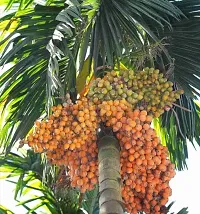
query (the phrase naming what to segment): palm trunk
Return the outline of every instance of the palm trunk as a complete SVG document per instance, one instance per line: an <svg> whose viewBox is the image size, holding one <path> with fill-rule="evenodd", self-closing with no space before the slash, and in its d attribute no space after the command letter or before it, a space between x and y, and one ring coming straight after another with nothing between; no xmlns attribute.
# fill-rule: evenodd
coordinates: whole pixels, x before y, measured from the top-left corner
<svg viewBox="0 0 200 214"><path fill-rule="evenodd" d="M121 186L120 165L120 148L117 139L112 136L105 135L100 139L98 144L99 150L98 156L99 166L99 195L100 193L99 202L100 214L123 214L123 209L121 193Z"/></svg>

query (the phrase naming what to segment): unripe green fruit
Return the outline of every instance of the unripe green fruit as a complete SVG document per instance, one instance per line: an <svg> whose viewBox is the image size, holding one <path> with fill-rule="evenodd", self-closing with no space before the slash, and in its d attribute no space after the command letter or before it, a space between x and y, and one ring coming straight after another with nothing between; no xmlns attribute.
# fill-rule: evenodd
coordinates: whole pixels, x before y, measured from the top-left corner
<svg viewBox="0 0 200 214"><path fill-rule="evenodd" d="M98 99L103 99L104 98L104 94L100 94L96 97L98 97Z"/></svg>
<svg viewBox="0 0 200 214"><path fill-rule="evenodd" d="M122 72L122 76L125 77L127 77L129 75L127 70L126 70Z"/></svg>
<svg viewBox="0 0 200 214"><path fill-rule="evenodd" d="M104 86L106 86L106 87L110 86L110 82L107 80L104 81Z"/></svg>
<svg viewBox="0 0 200 214"><path fill-rule="evenodd" d="M158 78L158 75L157 74L153 74L154 83Z"/></svg>
<svg viewBox="0 0 200 214"><path fill-rule="evenodd" d="M164 94L165 95L169 96L170 94L170 92L169 91L165 91Z"/></svg>
<svg viewBox="0 0 200 214"><path fill-rule="evenodd" d="M139 94L137 98L138 100L142 100L143 99L143 95Z"/></svg>
<svg viewBox="0 0 200 214"><path fill-rule="evenodd" d="M146 102L150 102L151 99L149 97L145 97L147 98L144 98Z"/></svg>
<svg viewBox="0 0 200 214"><path fill-rule="evenodd" d="M132 70L129 71L129 76L132 75L130 76L134 76L134 71Z"/></svg>
<svg viewBox="0 0 200 214"><path fill-rule="evenodd" d="M139 88L143 88L143 84L141 83L139 83L138 86Z"/></svg>
<svg viewBox="0 0 200 214"><path fill-rule="evenodd" d="M157 69L155 69L153 73L155 74L159 74L159 70Z"/></svg>
<svg viewBox="0 0 200 214"><path fill-rule="evenodd" d="M163 78L164 83L166 83L167 82L167 78Z"/></svg>
<svg viewBox="0 0 200 214"><path fill-rule="evenodd" d="M175 96L173 91L171 92L170 92L169 96L172 98Z"/></svg>
<svg viewBox="0 0 200 214"><path fill-rule="evenodd" d="M116 89L121 89L122 88L121 85L116 85Z"/></svg>
<svg viewBox="0 0 200 214"><path fill-rule="evenodd" d="M157 91L155 90L153 90L151 91L153 95L156 95L157 93Z"/></svg>
<svg viewBox="0 0 200 214"><path fill-rule="evenodd" d="M122 95L123 94L123 90L122 89L118 89L117 91L118 95Z"/></svg>
<svg viewBox="0 0 200 214"><path fill-rule="evenodd" d="M129 86L127 87L132 87L132 80L129 80L127 84Z"/></svg>
<svg viewBox="0 0 200 214"><path fill-rule="evenodd" d="M167 89L163 88L160 88L162 89L159 91L163 92Z"/></svg>
<svg viewBox="0 0 200 214"><path fill-rule="evenodd" d="M98 83L98 87L102 88L104 84L105 83L101 81Z"/></svg>
<svg viewBox="0 0 200 214"><path fill-rule="evenodd" d="M132 103L131 104L133 105L139 102L137 101L139 100L133 99L132 99Z"/></svg>
<svg viewBox="0 0 200 214"><path fill-rule="evenodd" d="M156 88L157 90L161 90L161 85L157 85Z"/></svg>
<svg viewBox="0 0 200 214"><path fill-rule="evenodd" d="M146 68L142 71L121 71L117 72L113 71L108 73L103 79L97 78L92 85L88 93L89 99L96 97L100 101L106 100L125 99L130 103L134 110L137 106L140 106L154 116L158 117L162 113L165 106L171 106L176 100L183 92L179 90L177 91L173 91L173 83L164 78L162 73L158 73L160 71L152 68Z"/></svg>
<svg viewBox="0 0 200 214"><path fill-rule="evenodd" d="M88 93L89 96L93 96L94 95L94 91L90 90Z"/></svg>
<svg viewBox="0 0 200 214"><path fill-rule="evenodd" d="M133 101L132 97L128 97L127 100L130 104L134 104L132 103Z"/></svg>
<svg viewBox="0 0 200 214"><path fill-rule="evenodd" d="M154 68L150 68L149 70L149 74L153 74L154 70Z"/></svg>
<svg viewBox="0 0 200 214"><path fill-rule="evenodd" d="M106 87L108 91L112 90L112 86L110 85Z"/></svg>
<svg viewBox="0 0 200 214"><path fill-rule="evenodd" d="M138 97L138 94L137 93L133 93L132 97L135 99L139 98Z"/></svg>
<svg viewBox="0 0 200 214"><path fill-rule="evenodd" d="M164 78L160 78L159 81L160 83L164 83Z"/></svg>
<svg viewBox="0 0 200 214"><path fill-rule="evenodd" d="M96 93L98 93L99 89L100 88L95 88L94 91Z"/></svg>
<svg viewBox="0 0 200 214"><path fill-rule="evenodd" d="M137 86L138 84L138 82L134 80L132 83L133 86Z"/></svg>
<svg viewBox="0 0 200 214"><path fill-rule="evenodd" d="M107 94L108 92L109 91L105 88L103 88L102 91L103 94Z"/></svg>
<svg viewBox="0 0 200 214"><path fill-rule="evenodd" d="M114 81L114 77L112 76L108 76L107 78L110 83L112 83Z"/></svg>
<svg viewBox="0 0 200 214"><path fill-rule="evenodd" d="M93 96L94 98L98 97L98 94L96 92Z"/></svg>
<svg viewBox="0 0 200 214"><path fill-rule="evenodd" d="M115 89L114 91L113 89L109 92L111 96L114 96L116 94Z"/></svg>
<svg viewBox="0 0 200 214"><path fill-rule="evenodd" d="M138 81L139 82L141 78L138 74L136 77L137 82Z"/></svg>
<svg viewBox="0 0 200 214"><path fill-rule="evenodd" d="M139 87L136 86L132 87L133 92L134 91L137 91L139 89L137 88Z"/></svg>
<svg viewBox="0 0 200 214"><path fill-rule="evenodd" d="M168 100L168 96L167 95L163 95L162 97L162 101L164 101Z"/></svg>
<svg viewBox="0 0 200 214"><path fill-rule="evenodd" d="M160 102L160 106L162 109L165 105L165 103L164 102Z"/></svg>
<svg viewBox="0 0 200 214"><path fill-rule="evenodd" d="M177 93L181 95L182 94L184 94L184 90L178 90Z"/></svg>
<svg viewBox="0 0 200 214"><path fill-rule="evenodd" d="M114 71L112 71L110 72L113 77L116 77L117 75L118 74Z"/></svg>
<svg viewBox="0 0 200 214"><path fill-rule="evenodd" d="M155 98L154 99L155 95L151 93L150 95L149 93L149 96L151 99L152 100L156 99Z"/></svg>
<svg viewBox="0 0 200 214"><path fill-rule="evenodd" d="M151 102L152 106L153 106L157 104L155 101L153 101Z"/></svg>
<svg viewBox="0 0 200 214"><path fill-rule="evenodd" d="M147 80L148 79L148 75L145 74L143 77L144 80Z"/></svg>
<svg viewBox="0 0 200 214"><path fill-rule="evenodd" d="M122 96L122 98L127 98L127 94L125 93L123 93Z"/></svg>
<svg viewBox="0 0 200 214"><path fill-rule="evenodd" d="M105 100L111 100L111 98L109 94L108 93L105 97Z"/></svg>
<svg viewBox="0 0 200 214"><path fill-rule="evenodd" d="M167 82L163 85L165 89L169 88L170 86L168 82Z"/></svg>
<svg viewBox="0 0 200 214"><path fill-rule="evenodd" d="M177 94L176 92L175 97L177 99L181 98L180 97L180 94Z"/></svg>
<svg viewBox="0 0 200 214"><path fill-rule="evenodd" d="M127 90L126 94L130 97L133 93L133 91L131 90Z"/></svg>
<svg viewBox="0 0 200 214"><path fill-rule="evenodd" d="M127 78L126 76L124 79L124 83L125 81L127 83L129 80L128 76Z"/></svg>
<svg viewBox="0 0 200 214"><path fill-rule="evenodd" d="M149 111L151 110L151 106L147 105L149 106L146 107L148 112Z"/></svg>

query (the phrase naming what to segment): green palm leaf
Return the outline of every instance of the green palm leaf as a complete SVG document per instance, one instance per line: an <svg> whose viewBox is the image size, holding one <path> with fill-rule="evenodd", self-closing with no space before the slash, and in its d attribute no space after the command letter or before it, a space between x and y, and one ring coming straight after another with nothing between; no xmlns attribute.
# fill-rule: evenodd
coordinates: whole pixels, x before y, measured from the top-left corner
<svg viewBox="0 0 200 214"><path fill-rule="evenodd" d="M23 10L28 8L32 8L36 5L34 4L47 5L56 5L54 4L59 5L59 4L62 5L63 3L63 1L55 0L49 0L45 1L45 0L40 1L32 0L4 0L0 2L0 5L5 6L5 11L8 11L13 8L16 10Z"/></svg>
<svg viewBox="0 0 200 214"><path fill-rule="evenodd" d="M15 63L12 67L3 73L0 78L1 97L0 98L1 105L3 106L2 111L3 112L9 111L2 122L1 128L1 132L5 133L1 139L1 145L9 151L12 146L18 139L22 139L32 127L34 122L44 111L46 103L47 71L48 65L49 53L46 49L46 46L51 38L54 30L58 22L54 20L61 8L36 6L34 10L25 10L21 15L15 14L9 15L6 19L10 18L14 15L19 23L18 28L0 43L1 44L8 40L9 41L4 50L0 59L0 64L3 66L10 63ZM10 37L16 35L14 38L10 39ZM40 28L36 27L38 24ZM47 26L48 31L45 30Z"/></svg>
<svg viewBox="0 0 200 214"><path fill-rule="evenodd" d="M169 64L165 57L161 54L156 57L156 64L170 80L175 83L175 89L184 89L185 95L177 102L178 106L174 106L171 110L163 115L160 124L162 128L162 136L165 140L170 152L171 158L180 170L186 167L186 159L188 158L187 143L190 142L194 145L194 139L199 145L199 132L197 131L200 124L200 120L198 110L198 106L193 101L199 97L200 84L199 86L200 70L198 60L200 52L199 39L199 34L200 30L199 26L200 22L199 13L199 1L188 1L184 0L182 1L174 1L173 4L177 6L184 13L187 18L178 22L174 21L172 24L173 29L172 31L167 28L163 31L159 31L158 37L161 39L165 38L166 47L170 56L174 60L174 64Z"/></svg>
<svg viewBox="0 0 200 214"><path fill-rule="evenodd" d="M3 178L12 183L16 184L14 200L19 201L18 206L24 206L28 211L28 213L37 213L37 211L40 207L48 213L62 214L65 213L75 213L79 212L79 192L76 190L71 188L70 183L66 182L69 180L65 172L63 175L63 170L57 167L53 166L49 166L43 162L40 154L35 154L32 150L28 150L27 154L19 155L11 153L6 156L0 156L0 165L1 179ZM12 177L16 177L17 178L13 181ZM43 173L45 173L45 177L43 177ZM24 200L23 196L27 196ZM63 177L59 177L62 175Z"/></svg>
<svg viewBox="0 0 200 214"><path fill-rule="evenodd" d="M84 209L85 210L89 213L87 214L97 214L99 213L98 198L98 188L97 186L94 190L90 191L88 191L84 194L83 199L81 205Z"/></svg>
<svg viewBox="0 0 200 214"><path fill-rule="evenodd" d="M0 214L14 214L12 211L5 207L1 205L0 206Z"/></svg>

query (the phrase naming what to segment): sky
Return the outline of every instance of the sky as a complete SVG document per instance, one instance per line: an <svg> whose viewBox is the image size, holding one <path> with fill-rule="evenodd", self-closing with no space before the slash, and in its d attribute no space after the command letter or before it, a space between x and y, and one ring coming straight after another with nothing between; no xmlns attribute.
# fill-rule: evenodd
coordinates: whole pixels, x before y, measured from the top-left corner
<svg viewBox="0 0 200 214"><path fill-rule="evenodd" d="M184 207L188 207L189 214L196 214L200 213L199 210L199 202L200 182L200 170L199 166L200 160L200 148L196 147L197 151L194 150L193 146L189 143L188 142L189 158L187 162L188 166L188 170L180 171L182 172L177 172L176 176L172 179L170 183L172 188L172 197L169 199L172 201L176 201L174 205L172 206L174 207L173 211L178 211Z"/></svg>
<svg viewBox="0 0 200 214"><path fill-rule="evenodd" d="M200 161L200 148L197 147L197 152L190 143L188 143L189 157L188 161L187 162L188 166L188 170L177 172L176 177L171 180L170 185L172 188L173 193L172 194L169 201L176 201L172 208L172 211L176 213L184 207L188 207L189 213L190 214L198 214L199 212L199 207L200 177L200 169L198 168ZM14 185L9 183L5 181L0 181L0 204L6 206L16 214L24 214L27 212L21 207L15 207L16 203L13 199L14 191L13 193Z"/></svg>

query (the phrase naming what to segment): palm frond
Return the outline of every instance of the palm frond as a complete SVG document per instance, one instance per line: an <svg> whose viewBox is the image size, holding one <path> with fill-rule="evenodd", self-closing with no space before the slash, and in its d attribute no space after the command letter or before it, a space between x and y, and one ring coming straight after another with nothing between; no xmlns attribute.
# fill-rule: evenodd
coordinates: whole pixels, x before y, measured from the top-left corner
<svg viewBox="0 0 200 214"><path fill-rule="evenodd" d="M171 159L176 165L179 170L183 170L186 166L187 168L186 160L188 157L188 152L187 145L189 141L195 147L194 140L199 146L200 140L199 141L200 132L199 134L200 120L199 108L196 104L191 98L188 98L183 94L178 102L177 100L177 106L173 106L171 110L167 112L159 119L157 121L159 125L155 125L163 143L168 147L170 154ZM184 107L190 111L183 109Z"/></svg>
<svg viewBox="0 0 200 214"><path fill-rule="evenodd" d="M173 106L171 110L163 115L160 124L162 128L162 135L169 149L173 161L180 170L187 166L186 163L186 159L188 158L187 143L190 142L195 146L193 142L195 141L199 144L199 133L198 129L200 125L200 117L198 107L193 100L198 99L200 87L199 81L200 77L200 68L199 64L200 46L199 47L200 40L199 36L200 30L199 26L200 22L199 13L199 1L189 1L183 0L181 1L173 1L172 3L178 7L184 14L187 18L177 22L172 22L173 31L167 29L166 27L164 31L160 31L157 35L160 39L164 39L169 54L174 62L170 65L162 54L158 55L156 59L156 65L162 70L166 77L170 79L175 85L175 90L180 89L184 89L185 93L176 103L178 105Z"/></svg>
<svg viewBox="0 0 200 214"><path fill-rule="evenodd" d="M99 213L98 198L98 186L96 186L96 188L94 190L90 191L88 191L84 194L81 205L83 209L87 211L88 213L89 214L97 214Z"/></svg>
<svg viewBox="0 0 200 214"><path fill-rule="evenodd" d="M72 92L76 97L76 75L77 71L76 66L76 61L80 44L80 40L78 36L80 33L75 27L76 25L78 29L78 26L84 21L82 20L80 3L77 1L73 2L69 1L70 5L64 9L57 15L56 20L61 21L56 27L52 38L47 45L47 49L50 54L50 58L48 64L48 80L49 80L47 85L48 89L48 93L51 98L52 91L60 90L60 96L63 97L65 96L66 92ZM59 68L59 60L62 61L64 60L65 66L63 70Z"/></svg>
<svg viewBox="0 0 200 214"><path fill-rule="evenodd" d="M138 0L133 3L129 0L123 1L108 1L104 0L100 6L97 14L96 14L94 26L92 34L91 46L90 53L94 60L94 71L99 66L103 65L107 65L114 66L115 63L120 61L123 55L127 57L134 48L135 50L143 46L144 36L144 32L150 36L155 42L159 40L153 32L153 30L157 28L150 29L149 25L146 20L151 20L152 26L160 26L160 28L163 28L164 24L171 25L168 21L168 17L175 19L179 19L181 15L181 11L168 1L142 1Z"/></svg>
<svg viewBox="0 0 200 214"><path fill-rule="evenodd" d="M15 9L13 10L18 11L23 10L28 8L32 8L37 4L45 6L44 5L50 6L48 5L63 5L63 1L59 0L43 0L39 1L35 0L4 0L2 1L1 1L0 5L5 6L5 11L10 11L11 9Z"/></svg>
<svg viewBox="0 0 200 214"><path fill-rule="evenodd" d="M56 7L46 7L38 6L30 10L25 10L22 12L9 15L3 18L3 20L15 19L18 20L18 27L2 41L0 43L2 46L7 40L8 42L4 50L1 55L0 61L1 69L3 69L5 65L9 65L11 63L12 67L3 72L0 78L1 95L0 100L2 108L2 113L8 111L9 113L5 115L1 125L1 133L5 133L1 138L1 146L9 151L12 146L18 139L22 139L32 127L34 122L44 111L46 103L47 69L48 67L49 53L46 49L46 46L51 38L55 28L58 23L55 19L57 15L62 8ZM49 31L45 31L47 27Z"/></svg>
<svg viewBox="0 0 200 214"><path fill-rule="evenodd" d="M12 211L5 207L1 205L0 206L0 214L14 214Z"/></svg>
<svg viewBox="0 0 200 214"><path fill-rule="evenodd" d="M47 210L46 213L53 213L57 214L68 213L77 213L80 207L79 204L79 192L71 187L69 178L67 176L65 171L61 170L57 167L56 172L52 173L56 166L48 166L42 161L41 154L35 154L32 150L28 150L27 154L21 155L11 153L6 156L0 156L0 165L1 179L6 179L10 182L16 185L14 198L16 201L20 201L17 206L23 206L31 213L37 213L37 210L40 208ZM63 172L61 178L60 176L60 172ZM43 176L43 173L45 173L45 180ZM15 176L15 180L11 179Z"/></svg>
<svg viewBox="0 0 200 214"><path fill-rule="evenodd" d="M1 179L2 178L7 178L17 176L21 174L28 174L29 170L30 170L35 173L35 175L38 179L42 179L42 169L43 167L41 161L41 155L39 154L34 153L32 150L28 150L27 153L27 154L20 155L10 152L7 156L1 155L0 158L0 170L2 173Z"/></svg>
<svg viewBox="0 0 200 214"><path fill-rule="evenodd" d="M170 211L171 207L173 206L175 202L174 201L172 202L166 207L167 213L173 214L176 214L174 212L172 213ZM179 211L178 212L177 214L188 214L189 212L188 213L188 208L186 207L187 208L183 208Z"/></svg>

